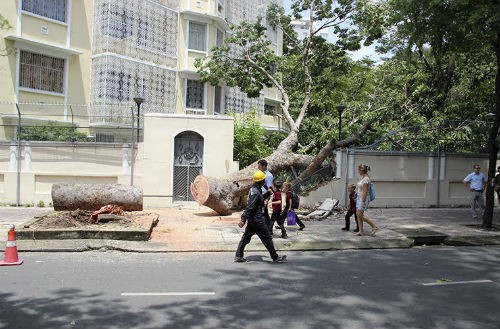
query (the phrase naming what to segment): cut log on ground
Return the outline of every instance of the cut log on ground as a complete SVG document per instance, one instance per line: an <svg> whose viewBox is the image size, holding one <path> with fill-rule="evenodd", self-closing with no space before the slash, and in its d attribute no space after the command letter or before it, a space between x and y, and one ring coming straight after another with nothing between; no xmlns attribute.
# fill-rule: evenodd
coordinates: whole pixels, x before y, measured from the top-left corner
<svg viewBox="0 0 500 329"><path fill-rule="evenodd" d="M231 213L231 209L235 208L233 202L239 197L246 195L252 184L251 178L253 174L257 169L257 162L256 162L237 172L228 174L224 177L218 178L207 177L201 175L197 177L191 185L191 192L193 196L199 203L212 209L221 215L226 215ZM371 122L366 122L358 131L355 135L340 141L331 140L315 157L307 155L296 154L292 151L298 142L297 131L291 131L274 152L266 158L268 165L268 169L276 176L282 171L292 168L301 172L300 176L295 180L298 181L309 176L318 169L327 157L332 155L333 151L338 148L346 147L360 142L362 137L370 128Z"/></svg>
<svg viewBox="0 0 500 329"><path fill-rule="evenodd" d="M52 200L55 211L74 210L78 209L87 210L97 210L106 205L112 204L120 206L125 211L143 211L143 193L141 187L116 184L53 184L52 189Z"/></svg>
<svg viewBox="0 0 500 329"><path fill-rule="evenodd" d="M251 187L253 174L257 169L257 161L255 163L237 172L229 174L220 178L209 177L201 175L196 177L191 186L191 194L199 203L212 209L220 215L229 215L236 205L232 203L239 198L246 195ZM292 167L296 169L305 169L314 158L310 156L296 154L279 149L265 159L269 162L268 168L274 175Z"/></svg>

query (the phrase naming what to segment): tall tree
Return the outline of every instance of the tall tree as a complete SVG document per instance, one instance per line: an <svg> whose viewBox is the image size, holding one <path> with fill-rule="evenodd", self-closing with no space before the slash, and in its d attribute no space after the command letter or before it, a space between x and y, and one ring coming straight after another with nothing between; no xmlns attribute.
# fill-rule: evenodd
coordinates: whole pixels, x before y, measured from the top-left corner
<svg viewBox="0 0 500 329"><path fill-rule="evenodd" d="M230 27L231 33L222 46L213 48L210 56L196 63L202 79L215 85L223 81L229 86L237 86L250 97L258 96L263 87L274 87L278 89L282 98L281 111L290 129L290 133L281 142L273 153L267 159L275 173L293 166L303 169L301 176L305 176L316 169L335 148L347 146L359 142L370 126L371 120L360 122L356 133L342 140L331 139L315 157L293 153L296 147L301 126L307 115L311 102L312 93L316 78L312 63L325 54L320 51L324 43L319 37L320 32L328 28L332 29L337 38L336 45L340 51L359 49L362 42L367 45L380 36L383 25L380 5L369 0L298 0L293 2L292 7L294 18L301 18L304 12L310 23L309 35L302 41L295 40L291 32L290 17L284 14L283 9L274 4L269 7L266 19L269 25L282 31L287 45L286 52L289 58L295 58L295 65L301 73L296 82L302 86L302 98L297 108L292 112L290 108L290 96L284 82L280 79L283 61L271 48L271 43L265 36L266 28L260 19L254 23L245 22ZM222 214L230 211L233 199L246 193L250 184L242 184L238 189L231 183L244 177L250 177L256 166L252 164L236 173L230 174L221 179L217 179L200 176L196 178L191 187L192 194L201 203Z"/></svg>
<svg viewBox="0 0 500 329"><path fill-rule="evenodd" d="M496 139L498 135L500 115L500 14L500 0L457 0L453 1L425 0L416 1L408 0L388 0L391 28L388 38L382 43L384 50L391 50L401 54L405 52L411 62L415 57L417 61L411 64L425 68L421 72L427 75L428 85L420 90L422 97L433 102L421 102L428 107L426 112L429 119L443 111L446 102L451 96L453 81L456 77L458 59L476 55L485 50L490 54L485 57L491 59L491 64L496 65L495 82L495 119L490 130L488 142L489 160L488 178L491 183L495 172L498 149ZM486 195L486 210L483 222L483 227L491 227L492 221L494 194L492 185L488 184Z"/></svg>

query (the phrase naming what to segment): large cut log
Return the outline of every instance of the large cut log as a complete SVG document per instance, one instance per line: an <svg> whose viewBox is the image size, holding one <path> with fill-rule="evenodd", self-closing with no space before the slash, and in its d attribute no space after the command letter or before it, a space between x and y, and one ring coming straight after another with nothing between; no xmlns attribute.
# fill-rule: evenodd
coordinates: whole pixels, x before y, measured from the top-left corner
<svg viewBox="0 0 500 329"><path fill-rule="evenodd" d="M252 183L251 178L254 172L257 168L257 161L249 166L234 173L230 173L223 177L219 178L213 178L200 175L194 181L191 185L191 192L193 196L199 203L212 209L221 215L228 215L234 207L233 202L248 192ZM276 176L282 171L292 168L301 171L300 176L296 178L296 182L309 176L318 169L328 156L331 156L335 149L346 147L360 142L362 137L370 128L371 122L366 122L358 131L355 135L340 141L332 140L322 149L316 157L297 154L293 152L293 148L298 144L297 131L291 131L287 138L283 140L275 151L270 155L266 159L268 163L268 169Z"/></svg>
<svg viewBox="0 0 500 329"><path fill-rule="evenodd" d="M83 210L98 210L102 207L109 204L114 204L121 207L126 211L143 211L143 193L141 187L116 184L53 184L52 189L52 200L54 208L57 211L82 209Z"/></svg>
<svg viewBox="0 0 500 329"><path fill-rule="evenodd" d="M252 184L252 178L253 174L257 169L257 161L251 165L237 172L227 174L226 176L219 178L209 177L201 175L196 177L191 186L191 194L199 203L212 209L221 215L228 215L235 206L233 202L239 198L247 194ZM291 146L279 148L272 154L265 159L269 162L268 168L273 174L277 174L292 167L296 169L305 169L311 162L314 157L296 154L290 151Z"/></svg>
<svg viewBox="0 0 500 329"><path fill-rule="evenodd" d="M232 202L235 197L236 192L236 185L229 181L200 175L195 178L190 188L193 196L199 203L212 209L221 215L226 215L230 214L232 206Z"/></svg>

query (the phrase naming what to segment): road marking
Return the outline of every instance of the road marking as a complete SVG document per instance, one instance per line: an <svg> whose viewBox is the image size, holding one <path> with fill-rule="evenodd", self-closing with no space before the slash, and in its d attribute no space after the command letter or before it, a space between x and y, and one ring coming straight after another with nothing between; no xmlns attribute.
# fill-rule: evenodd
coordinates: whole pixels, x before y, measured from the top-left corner
<svg viewBox="0 0 500 329"><path fill-rule="evenodd" d="M211 296L215 295L215 292L165 292L161 293L121 293L121 296Z"/></svg>
<svg viewBox="0 0 500 329"><path fill-rule="evenodd" d="M429 286L448 285L469 284L487 283L491 283L494 281L490 280L473 280L471 281L459 281L443 282L423 283L421 284L424 286Z"/></svg>

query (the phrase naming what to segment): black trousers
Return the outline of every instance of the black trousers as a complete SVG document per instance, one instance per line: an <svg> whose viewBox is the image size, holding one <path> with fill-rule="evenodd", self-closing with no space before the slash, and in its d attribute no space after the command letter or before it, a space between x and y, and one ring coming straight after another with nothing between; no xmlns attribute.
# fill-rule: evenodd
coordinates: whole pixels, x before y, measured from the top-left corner
<svg viewBox="0 0 500 329"><path fill-rule="evenodd" d="M264 209L264 213L265 223L268 227L272 227L270 226L271 224L271 219L269 215L268 207L266 206ZM272 235L272 230L270 230L270 231Z"/></svg>
<svg viewBox="0 0 500 329"><path fill-rule="evenodd" d="M348 211L345 217L345 227L348 231L350 228L350 219L353 214L354 214L355 218L356 224L357 229L359 230L359 225L357 220L357 216L355 211Z"/></svg>
<svg viewBox="0 0 500 329"><path fill-rule="evenodd" d="M236 253L236 257L243 257L246 245L250 242L253 235L256 233L268 251L272 259L275 260L279 257L275 249L271 235L265 221L256 222L252 220L248 220L246 228L239 243Z"/></svg>
<svg viewBox="0 0 500 329"><path fill-rule="evenodd" d="M271 216L271 222L269 228L269 230L271 233L272 234L275 221L277 223L281 230L281 234L284 235L286 235L286 230L284 226L284 218L280 212L274 212L274 210Z"/></svg>

